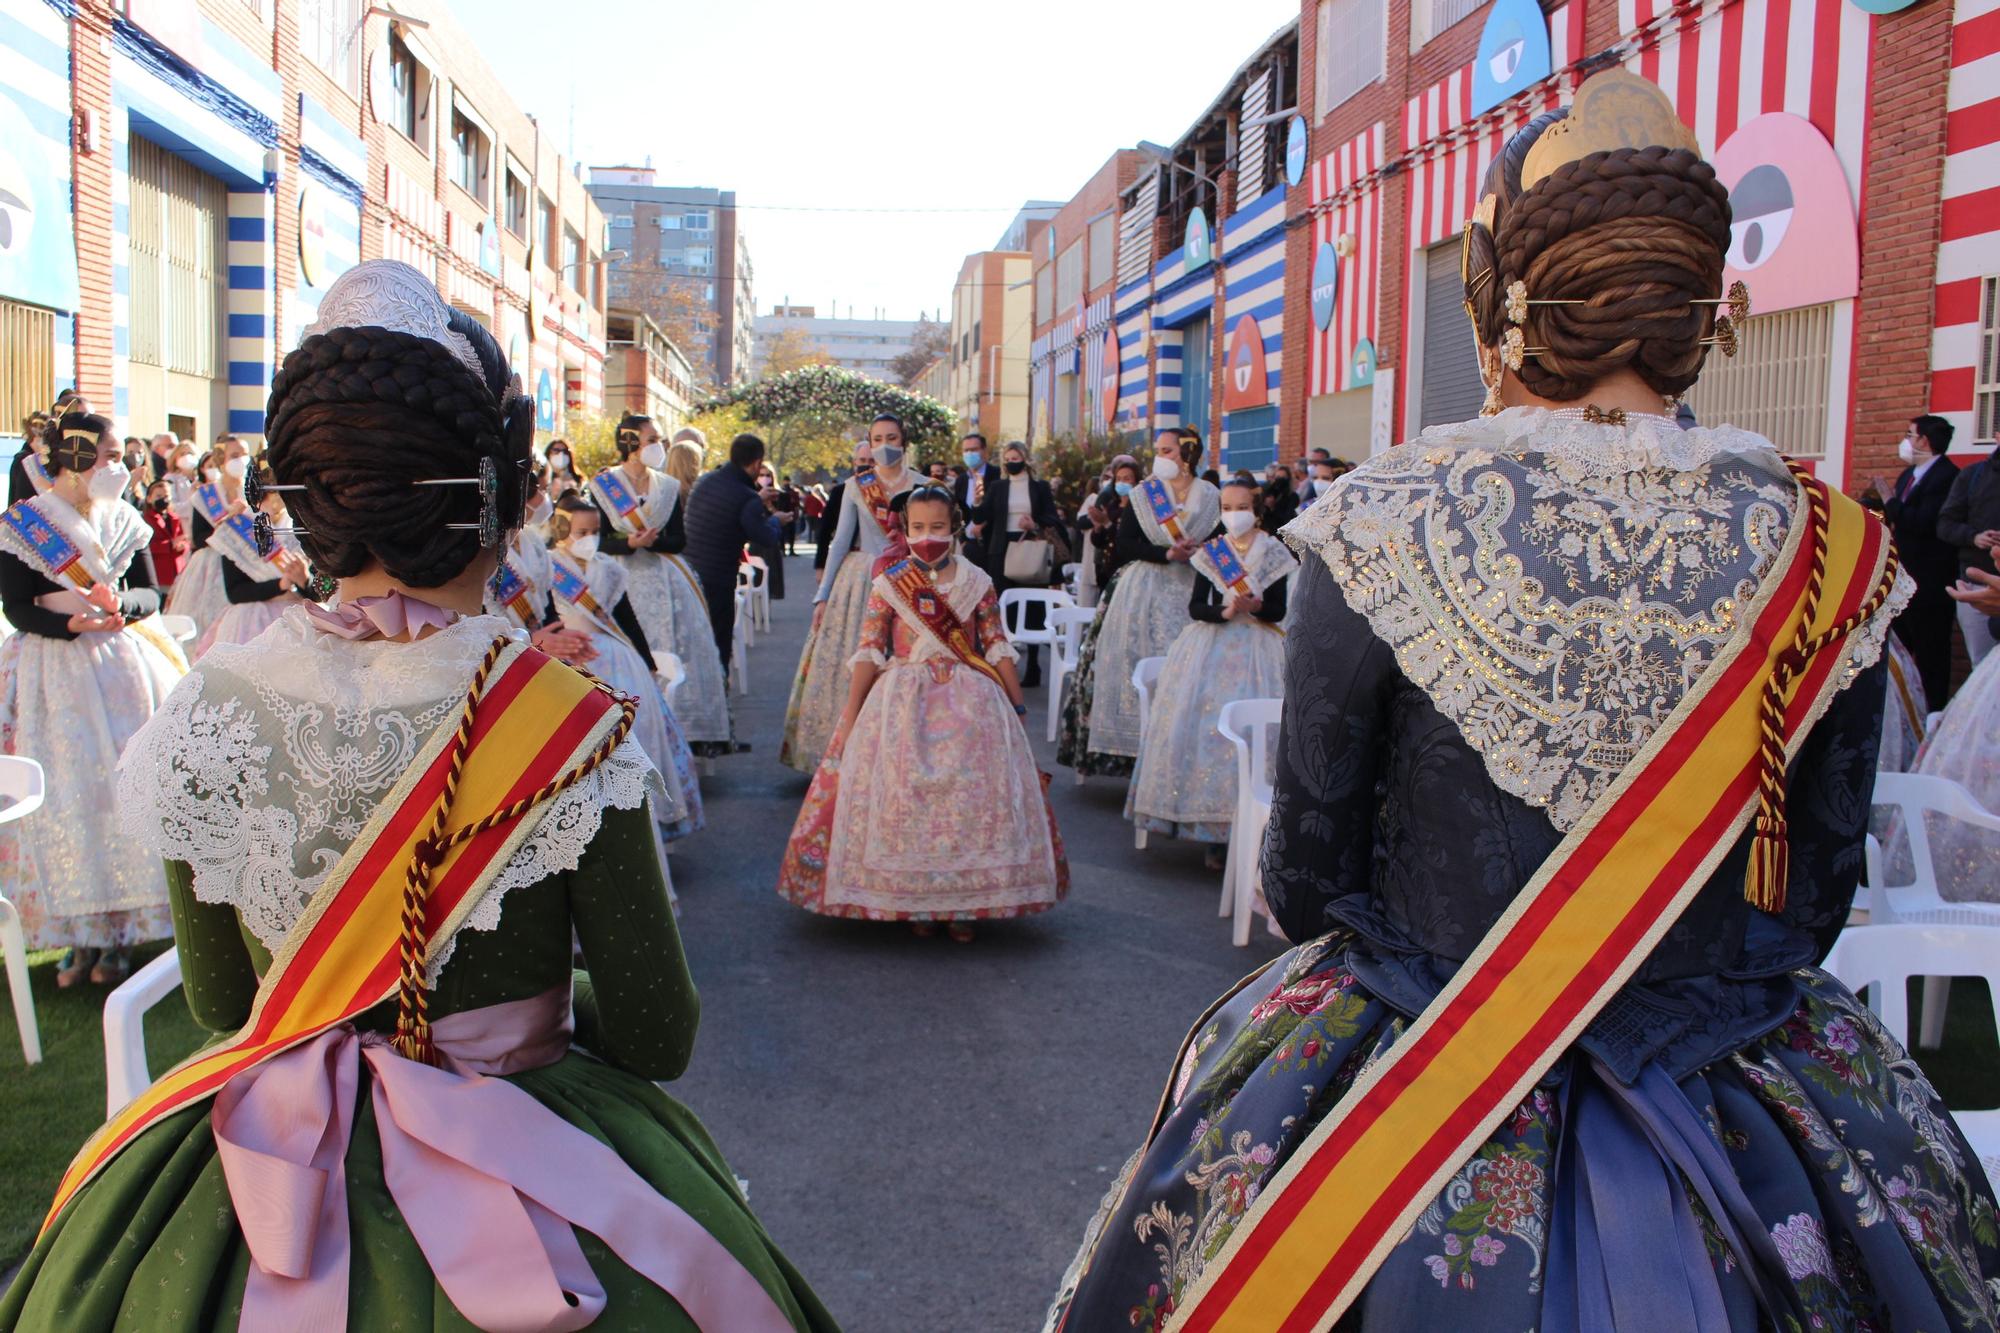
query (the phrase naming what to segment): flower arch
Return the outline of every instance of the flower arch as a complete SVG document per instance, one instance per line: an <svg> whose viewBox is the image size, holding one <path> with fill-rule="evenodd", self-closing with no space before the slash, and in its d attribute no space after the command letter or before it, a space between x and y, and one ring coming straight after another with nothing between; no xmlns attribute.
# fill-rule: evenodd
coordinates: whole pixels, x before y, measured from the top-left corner
<svg viewBox="0 0 2000 1333"><path fill-rule="evenodd" d="M883 413L894 414L904 421L911 445L948 441L959 427L956 414L940 400L839 367L814 364L729 389L706 406L710 412L740 405L752 421L762 425L793 421L835 432L863 426Z"/></svg>

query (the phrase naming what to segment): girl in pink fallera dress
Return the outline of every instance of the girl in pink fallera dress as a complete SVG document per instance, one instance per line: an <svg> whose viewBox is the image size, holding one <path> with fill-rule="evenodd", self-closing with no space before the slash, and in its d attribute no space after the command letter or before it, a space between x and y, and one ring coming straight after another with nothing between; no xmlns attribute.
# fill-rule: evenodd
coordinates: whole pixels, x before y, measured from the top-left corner
<svg viewBox="0 0 2000 1333"><path fill-rule="evenodd" d="M927 485L898 498L911 553L878 569L871 584L845 712L815 775L787 847L779 881L780 896L820 915L908 921L923 936L943 922L954 941L970 941L975 920L1023 916L1046 910L1067 895L1068 873L1061 842L1025 732L1014 649L1004 636L991 579L953 552L962 522L948 490Z"/></svg>

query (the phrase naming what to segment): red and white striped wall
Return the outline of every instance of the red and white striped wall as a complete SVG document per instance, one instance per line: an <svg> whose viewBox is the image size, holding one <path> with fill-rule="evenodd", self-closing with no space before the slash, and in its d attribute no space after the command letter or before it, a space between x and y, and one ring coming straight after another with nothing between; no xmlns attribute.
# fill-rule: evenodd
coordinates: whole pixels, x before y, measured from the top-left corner
<svg viewBox="0 0 2000 1333"><path fill-rule="evenodd" d="M1313 256L1322 244L1336 244L1341 236L1353 237L1353 251L1339 262L1339 285L1333 319L1325 331L1313 326L1308 355L1308 396L1315 397L1356 387L1350 383L1352 350L1361 339L1376 340L1383 247L1383 180L1378 173L1384 161L1385 127L1378 122L1315 163L1311 171L1311 201L1315 212ZM1312 257L1305 272L1296 279L1310 294Z"/></svg>
<svg viewBox="0 0 2000 1333"><path fill-rule="evenodd" d="M1946 153L1931 362L1930 409L1952 421L1957 429L1954 448L1975 443L1974 403L1981 346L1981 298L1984 281L2000 273L2000 0L1956 0L1947 101Z"/></svg>

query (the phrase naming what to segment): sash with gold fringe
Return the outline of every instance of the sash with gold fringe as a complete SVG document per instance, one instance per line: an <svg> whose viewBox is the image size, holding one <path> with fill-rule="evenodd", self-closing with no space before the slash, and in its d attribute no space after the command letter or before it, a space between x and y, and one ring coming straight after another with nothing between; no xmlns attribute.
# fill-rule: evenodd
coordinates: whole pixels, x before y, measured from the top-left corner
<svg viewBox="0 0 2000 1333"><path fill-rule="evenodd" d="M85 1145L63 1176L43 1229L108 1162L158 1119L205 1100L235 1076L389 999L407 984L406 961L438 947L460 927L533 828L521 818L592 770L629 731L631 712L606 687L510 637L497 639L473 684L459 726L440 728L318 890L262 978L246 1025L236 1035L179 1063L107 1122ZM423 924L414 944L408 936L411 918ZM473 815L445 823L455 809Z"/></svg>
<svg viewBox="0 0 2000 1333"><path fill-rule="evenodd" d="M978 670L998 684L1002 679L998 669L978 651L970 633L951 606L948 599L936 586L928 572L906 557L890 565L881 575L901 604L964 664Z"/></svg>
<svg viewBox="0 0 2000 1333"><path fill-rule="evenodd" d="M895 537L901 532L901 519L890 509L890 497L872 464L855 471L853 482L861 500L886 536Z"/></svg>
<svg viewBox="0 0 2000 1333"><path fill-rule="evenodd" d="M1246 569L1225 535L1219 534L1203 544L1202 551L1213 564L1222 582L1239 598L1248 599L1259 595L1251 587ZM1251 616L1248 623L1284 636L1283 626Z"/></svg>
<svg viewBox="0 0 2000 1333"><path fill-rule="evenodd" d="M1543 865L1442 991L1397 1043L1357 1081L1263 1188L1228 1239L1185 1293L1168 1327L1175 1333L1313 1331L1337 1321L1444 1185L1632 975L1721 863L1755 813L1756 836L1746 897L1764 910L1781 910L1786 870L1783 803L1784 764L1840 683L1840 643L1884 605L1896 580L1898 562L1880 521L1793 465L1801 502L1784 550L1737 633L1659 731Z"/></svg>
<svg viewBox="0 0 2000 1333"><path fill-rule="evenodd" d="M52 582L66 581L86 593L98 582L84 565L81 548L42 513L33 499L25 499L6 509L0 520L43 565L39 571Z"/></svg>
<svg viewBox="0 0 2000 1333"><path fill-rule="evenodd" d="M551 582L553 595L560 601L574 606L588 617L599 631L623 641L627 638L588 587L584 577L551 552Z"/></svg>
<svg viewBox="0 0 2000 1333"><path fill-rule="evenodd" d="M540 626L540 618L535 616L528 585L525 579L509 558L503 555L494 574L489 582L488 590L493 602L517 621L519 627L532 631Z"/></svg>

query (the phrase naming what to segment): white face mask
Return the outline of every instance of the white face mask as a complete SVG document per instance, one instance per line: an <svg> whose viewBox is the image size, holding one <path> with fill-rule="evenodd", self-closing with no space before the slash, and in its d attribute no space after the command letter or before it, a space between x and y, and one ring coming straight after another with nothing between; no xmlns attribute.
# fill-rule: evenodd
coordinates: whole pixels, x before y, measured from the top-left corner
<svg viewBox="0 0 2000 1333"><path fill-rule="evenodd" d="M666 460L666 447L661 443L657 441L644 445L639 452L639 456L643 464L648 468L657 469L662 467Z"/></svg>
<svg viewBox="0 0 2000 1333"><path fill-rule="evenodd" d="M546 522L553 512L553 504L545 493L540 495L528 506L525 516L526 523L531 526L538 526Z"/></svg>
<svg viewBox="0 0 2000 1333"><path fill-rule="evenodd" d="M247 475L249 461L247 456L239 456L226 459L224 469L229 477L240 480Z"/></svg>
<svg viewBox="0 0 2000 1333"><path fill-rule="evenodd" d="M221 477L221 470L212 466L202 469L202 476L204 481L211 484L219 481Z"/></svg>
<svg viewBox="0 0 2000 1333"><path fill-rule="evenodd" d="M567 471L570 462L568 453L560 451L555 451L548 454L548 462L550 467L557 471Z"/></svg>
<svg viewBox="0 0 2000 1333"><path fill-rule="evenodd" d="M1912 440L1905 436L1898 444L1898 456L1905 465L1913 465L1918 461Z"/></svg>
<svg viewBox="0 0 2000 1333"><path fill-rule="evenodd" d="M192 455L180 458L174 465L176 471L183 474L193 474L196 470L196 461Z"/></svg>
<svg viewBox="0 0 2000 1333"><path fill-rule="evenodd" d="M1256 524L1256 515L1248 510L1223 511L1221 520L1225 528L1230 535L1239 537L1250 531Z"/></svg>
<svg viewBox="0 0 2000 1333"><path fill-rule="evenodd" d="M1151 472L1154 477L1163 481L1172 481L1181 475L1180 465L1173 459L1157 455L1152 464Z"/></svg>
<svg viewBox="0 0 2000 1333"><path fill-rule="evenodd" d="M573 537L569 544L569 553L578 561L589 561L598 551L599 539L596 533Z"/></svg>
<svg viewBox="0 0 2000 1333"><path fill-rule="evenodd" d="M114 460L91 472L87 483L89 495L93 498L103 500L116 498L126 489L132 475L122 462Z"/></svg>

